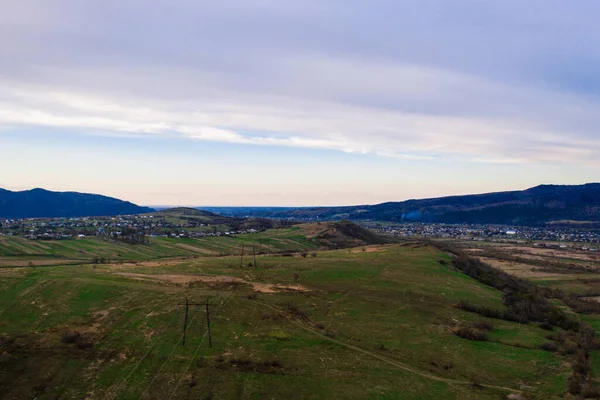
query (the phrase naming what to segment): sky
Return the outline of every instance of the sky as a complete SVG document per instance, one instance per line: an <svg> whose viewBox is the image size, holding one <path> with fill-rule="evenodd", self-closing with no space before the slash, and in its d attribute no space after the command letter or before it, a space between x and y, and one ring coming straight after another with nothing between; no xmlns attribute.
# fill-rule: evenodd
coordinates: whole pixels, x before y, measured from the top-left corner
<svg viewBox="0 0 600 400"><path fill-rule="evenodd" d="M445 195L523 189L543 183L572 184L600 181L600 24L600 2L587 0L368 0L223 0L215 1L193 0L0 0L0 187L16 191L40 187L52 190L100 193L147 205L298 206L368 204Z"/></svg>

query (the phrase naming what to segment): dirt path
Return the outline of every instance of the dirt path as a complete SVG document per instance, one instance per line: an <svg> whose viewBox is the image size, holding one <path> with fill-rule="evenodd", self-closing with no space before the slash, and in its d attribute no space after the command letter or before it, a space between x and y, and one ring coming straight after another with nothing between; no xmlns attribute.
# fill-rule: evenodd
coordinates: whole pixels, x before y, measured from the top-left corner
<svg viewBox="0 0 600 400"><path fill-rule="evenodd" d="M445 378L428 373L409 366L403 363L388 358L364 349L329 337L309 327L305 324L296 320L287 319L293 324L304 330L331 342L379 360L403 370L415 374L424 378L449 384L465 386L472 386L472 382L456 380L448 378ZM484 384L479 384L479 386L490 389L506 391L519 394L523 393L523 391L512 388L500 386ZM284 311L274 306L254 300L240 299L240 300L263 306L263 307L278 311L283 313Z"/></svg>

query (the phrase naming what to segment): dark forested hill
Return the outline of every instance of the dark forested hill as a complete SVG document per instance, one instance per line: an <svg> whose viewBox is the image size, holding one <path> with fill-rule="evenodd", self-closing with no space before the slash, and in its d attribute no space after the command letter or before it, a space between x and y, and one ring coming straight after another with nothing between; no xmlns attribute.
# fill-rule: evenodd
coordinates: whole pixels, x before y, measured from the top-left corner
<svg viewBox="0 0 600 400"><path fill-rule="evenodd" d="M41 189L37 189L16 192L0 189L0 217L9 218L58 217L104 216L145 213L155 211L147 207L141 207L129 202L101 195L72 192L54 192Z"/></svg>
<svg viewBox="0 0 600 400"><path fill-rule="evenodd" d="M600 182L581 185L541 185L527 190L456 196L397 202L391 202L369 206L331 207L266 210L255 209L251 213L246 209L246 214L256 216L282 218L309 219L330 219L373 220L399 222L477 223L484 224L542 225L548 222L565 220L582 221L600 221Z"/></svg>

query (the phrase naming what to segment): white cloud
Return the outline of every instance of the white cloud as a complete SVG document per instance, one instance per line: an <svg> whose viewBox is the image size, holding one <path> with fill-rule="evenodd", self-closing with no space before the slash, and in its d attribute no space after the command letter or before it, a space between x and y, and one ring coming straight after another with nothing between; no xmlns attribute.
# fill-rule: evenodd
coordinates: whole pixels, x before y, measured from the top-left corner
<svg viewBox="0 0 600 400"><path fill-rule="evenodd" d="M37 126L77 129L86 134L178 136L202 141L333 150L418 160L445 158L484 162L598 163L600 114L597 99L533 81L530 70L554 44L564 46L564 37L541 38L529 32L532 23L543 33L551 36L551 27L564 24L555 8L543 9L536 17L508 14L502 6L462 1L452 10L436 0L427 1L431 11L407 5L401 14L397 3L378 0L377 5L391 12L379 13L359 2L309 1L294 5L271 1L238 2L231 0L219 5L209 4L153 2L151 7L140 7L141 3L81 7L74 3L59 13L51 1L44 1L29 15L30 4L13 5L0 19L4 24L0 46L7 56L0 65L0 127ZM593 25L582 13L583 27L572 31L575 38ZM29 18L32 30L11 22L17 18ZM472 23L480 18L490 22L488 29ZM569 21L576 20L576 13L569 11ZM523 42L537 46L524 49ZM523 35L515 42L516 31Z"/></svg>

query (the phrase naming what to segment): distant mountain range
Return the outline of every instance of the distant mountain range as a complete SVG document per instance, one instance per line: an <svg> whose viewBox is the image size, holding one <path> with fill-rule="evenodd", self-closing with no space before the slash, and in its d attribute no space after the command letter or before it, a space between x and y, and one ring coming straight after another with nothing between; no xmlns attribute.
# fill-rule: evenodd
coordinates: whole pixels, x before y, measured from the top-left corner
<svg viewBox="0 0 600 400"><path fill-rule="evenodd" d="M305 220L371 220L397 222L416 222L498 224L539 226L551 223L569 224L587 222L600 226L600 183L590 183L583 185L541 185L527 190L456 196L357 206L294 208L276 207L211 207L201 208L223 215L239 217L260 217ZM101 195L72 192L55 192L39 189L16 192L0 189L0 218L60 217L105 216L155 212L153 208L139 206L132 203Z"/></svg>
<svg viewBox="0 0 600 400"><path fill-rule="evenodd" d="M538 226L558 222L569 223L585 221L600 225L600 183L590 183L583 185L541 185L527 190L490 193L486 194L466 195L397 202L391 202L375 205L331 207L289 208L276 209L270 208L253 208L247 207L229 210L228 215L279 218L334 220L346 219L351 220L371 220L397 222L414 222L496 224ZM219 208L215 207L210 211L223 212Z"/></svg>
<svg viewBox="0 0 600 400"><path fill-rule="evenodd" d="M0 217L5 218L64 217L105 216L148 213L155 210L151 208L138 206L132 203L109 197L95 194L88 194L73 192L54 192L42 189L36 189L16 192L0 189Z"/></svg>

